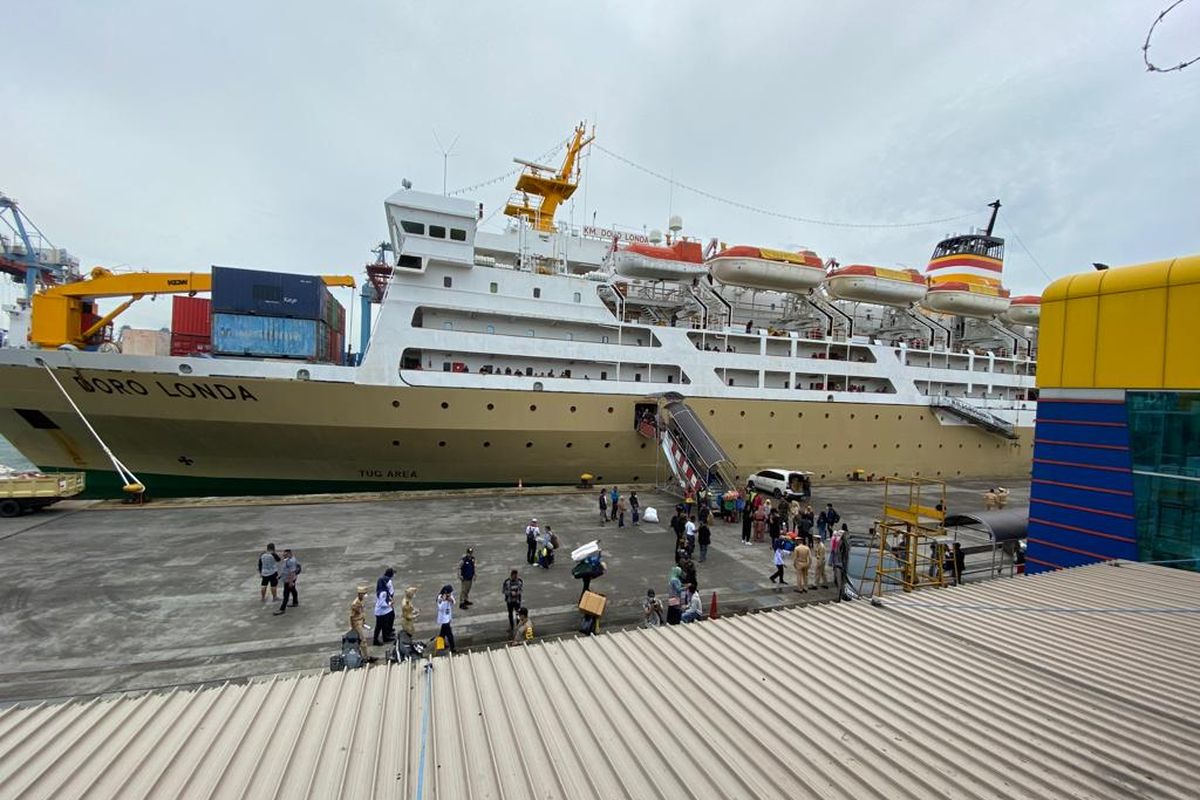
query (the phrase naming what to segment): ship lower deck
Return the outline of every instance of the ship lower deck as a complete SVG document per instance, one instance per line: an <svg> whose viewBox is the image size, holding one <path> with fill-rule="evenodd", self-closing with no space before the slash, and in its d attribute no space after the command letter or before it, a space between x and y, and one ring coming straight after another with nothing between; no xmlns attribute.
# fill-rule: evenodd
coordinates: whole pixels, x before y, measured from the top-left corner
<svg viewBox="0 0 1200 800"><path fill-rule="evenodd" d="M182 378L179 374L60 369L55 373L104 441L155 495L232 494L534 484L574 484L585 471L606 482L647 482L667 478L667 467L656 444L635 432L636 406L643 396L439 387L398 387L240 377ZM1032 428L1017 428L1017 440L1005 439L970 425L944 421L928 406L833 402L688 398L688 402L737 466L739 480L762 467L780 466L810 470L820 479L844 475L858 468L873 473L947 478L1028 475L1032 448ZM120 485L104 452L43 369L0 364L0 433L41 469L88 470L90 494L112 494Z"/></svg>

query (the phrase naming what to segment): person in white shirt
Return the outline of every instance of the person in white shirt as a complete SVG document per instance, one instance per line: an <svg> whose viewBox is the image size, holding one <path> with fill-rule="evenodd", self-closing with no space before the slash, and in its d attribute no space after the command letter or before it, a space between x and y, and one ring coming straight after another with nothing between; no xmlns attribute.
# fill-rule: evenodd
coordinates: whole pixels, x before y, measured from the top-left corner
<svg viewBox="0 0 1200 800"><path fill-rule="evenodd" d="M685 610L683 612L681 618L681 623L689 623L703 619L703 612L701 599L696 589L695 584L689 584L688 589L689 594Z"/></svg>
<svg viewBox="0 0 1200 800"><path fill-rule="evenodd" d="M439 626L439 635L444 639L446 647L451 653L455 653L455 644L451 625L454 602L453 587L448 584L443 586L437 600L437 622Z"/></svg>
<svg viewBox="0 0 1200 800"><path fill-rule="evenodd" d="M684 527L685 543L685 547L689 557L695 550L697 530L696 519L695 515L690 515Z"/></svg>

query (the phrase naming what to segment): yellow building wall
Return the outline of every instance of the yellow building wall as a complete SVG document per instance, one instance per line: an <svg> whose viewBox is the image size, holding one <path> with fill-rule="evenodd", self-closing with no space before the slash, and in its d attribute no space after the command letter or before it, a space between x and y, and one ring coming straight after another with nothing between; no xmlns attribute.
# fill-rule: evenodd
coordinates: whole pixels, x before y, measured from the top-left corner
<svg viewBox="0 0 1200 800"><path fill-rule="evenodd" d="M1040 388L1196 389L1200 389L1200 255L1068 276L1051 283L1042 296L1037 379Z"/></svg>

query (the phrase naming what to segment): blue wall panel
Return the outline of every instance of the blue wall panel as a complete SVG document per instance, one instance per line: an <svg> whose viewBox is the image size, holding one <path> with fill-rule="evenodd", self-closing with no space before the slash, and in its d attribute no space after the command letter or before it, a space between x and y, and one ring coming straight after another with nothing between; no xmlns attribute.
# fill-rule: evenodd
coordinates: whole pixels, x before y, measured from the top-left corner
<svg viewBox="0 0 1200 800"><path fill-rule="evenodd" d="M1137 550L1132 477L1125 403L1061 401L1039 401L1036 427L1027 556L1029 573L1117 558L1137 559Z"/></svg>

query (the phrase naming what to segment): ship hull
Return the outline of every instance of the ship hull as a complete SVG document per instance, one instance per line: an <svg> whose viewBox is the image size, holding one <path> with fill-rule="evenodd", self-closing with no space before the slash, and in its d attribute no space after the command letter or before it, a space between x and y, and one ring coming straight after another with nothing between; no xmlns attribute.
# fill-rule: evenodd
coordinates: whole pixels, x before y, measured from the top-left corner
<svg viewBox="0 0 1200 800"><path fill-rule="evenodd" d="M448 387L390 387L341 382L232 377L183 378L178 374L89 369L59 369L55 373L105 442L156 496L255 494L444 487L574 484L585 471L605 483L653 482L670 476L656 444L635 432L635 406L644 396ZM1032 428L1017 428L1021 438L1012 443L971 426L942 422L928 406L757 399L687 398L693 408L737 466L739 480L765 464L784 463L814 472L817 479L837 479L858 468L868 472L945 478L1024 475L1029 473ZM0 433L41 469L88 470L90 494L116 497L121 492L108 458L43 368L0 364Z"/></svg>

